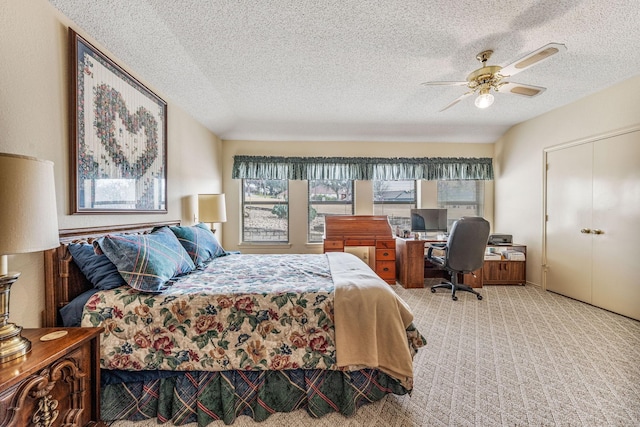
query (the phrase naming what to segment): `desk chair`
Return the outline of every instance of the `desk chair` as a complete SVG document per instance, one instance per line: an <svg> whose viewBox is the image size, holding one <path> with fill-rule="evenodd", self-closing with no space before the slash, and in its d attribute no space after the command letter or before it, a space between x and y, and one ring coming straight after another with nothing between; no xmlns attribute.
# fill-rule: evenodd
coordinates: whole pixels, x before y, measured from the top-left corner
<svg viewBox="0 0 640 427"><path fill-rule="evenodd" d="M480 301L483 297L470 287L466 285L458 283L458 274L470 273L482 267L484 262L484 255L489 236L490 228L488 221L481 217L464 217L455 222L451 228L448 240L445 244L431 244L428 249L426 259L433 264L446 270L451 274L451 280L431 287L431 292L435 293L437 288L444 288L451 289L452 300L457 301L456 290L474 293ZM437 256L432 253L434 249L444 251L444 256Z"/></svg>

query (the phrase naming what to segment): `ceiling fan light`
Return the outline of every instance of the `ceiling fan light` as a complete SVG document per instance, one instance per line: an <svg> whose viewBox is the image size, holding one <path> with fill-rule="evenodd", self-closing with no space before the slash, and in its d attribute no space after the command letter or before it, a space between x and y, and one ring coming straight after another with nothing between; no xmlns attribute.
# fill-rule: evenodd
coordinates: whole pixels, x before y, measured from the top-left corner
<svg viewBox="0 0 640 427"><path fill-rule="evenodd" d="M488 93L482 93L476 98L475 103L476 107L481 108L481 109L486 108L492 105L494 101L494 97L492 94Z"/></svg>

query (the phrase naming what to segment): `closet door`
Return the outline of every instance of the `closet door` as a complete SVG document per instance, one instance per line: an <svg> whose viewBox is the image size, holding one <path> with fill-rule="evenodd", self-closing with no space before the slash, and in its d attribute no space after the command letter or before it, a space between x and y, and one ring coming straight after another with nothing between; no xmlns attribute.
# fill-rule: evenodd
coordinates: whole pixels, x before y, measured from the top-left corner
<svg viewBox="0 0 640 427"><path fill-rule="evenodd" d="M594 142L593 191L593 211L592 232L601 234L592 234L594 255L593 260L593 285L592 304L640 320L640 132L633 132Z"/></svg>
<svg viewBox="0 0 640 427"><path fill-rule="evenodd" d="M546 289L586 302L591 302L592 278L591 264L592 254L592 237L590 233L592 221L592 167L593 155L592 144L583 144L547 152L546 189L547 212L546 235Z"/></svg>

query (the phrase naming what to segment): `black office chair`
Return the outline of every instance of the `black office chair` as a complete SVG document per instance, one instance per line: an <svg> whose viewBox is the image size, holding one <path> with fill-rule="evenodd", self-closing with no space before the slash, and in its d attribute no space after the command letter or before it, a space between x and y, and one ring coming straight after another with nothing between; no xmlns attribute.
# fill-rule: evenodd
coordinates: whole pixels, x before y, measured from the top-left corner
<svg viewBox="0 0 640 427"><path fill-rule="evenodd" d="M457 300L456 291L464 291L474 293L480 301L483 297L470 287L466 285L458 283L458 273L470 273L482 267L490 230L489 222L481 217L464 217L454 222L446 244L433 244L429 246L426 257L429 262L448 271L451 276L451 280L431 287L431 292L435 293L437 288L444 288L451 289L452 300ZM431 253L435 250L444 250L444 256L437 256Z"/></svg>

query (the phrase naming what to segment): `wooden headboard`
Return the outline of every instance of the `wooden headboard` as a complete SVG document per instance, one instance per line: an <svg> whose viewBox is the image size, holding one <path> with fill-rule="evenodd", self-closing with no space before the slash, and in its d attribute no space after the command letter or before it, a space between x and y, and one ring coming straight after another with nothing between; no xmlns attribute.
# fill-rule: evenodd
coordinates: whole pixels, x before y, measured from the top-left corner
<svg viewBox="0 0 640 427"><path fill-rule="evenodd" d="M45 282L45 306L42 321L44 327L62 326L59 309L67 304L83 292L92 288L91 284L74 263L67 247L70 242L91 242L96 239L107 234L119 233L136 234L149 232L155 227L180 225L179 221L178 221L95 227L59 230L61 246L44 252Z"/></svg>

